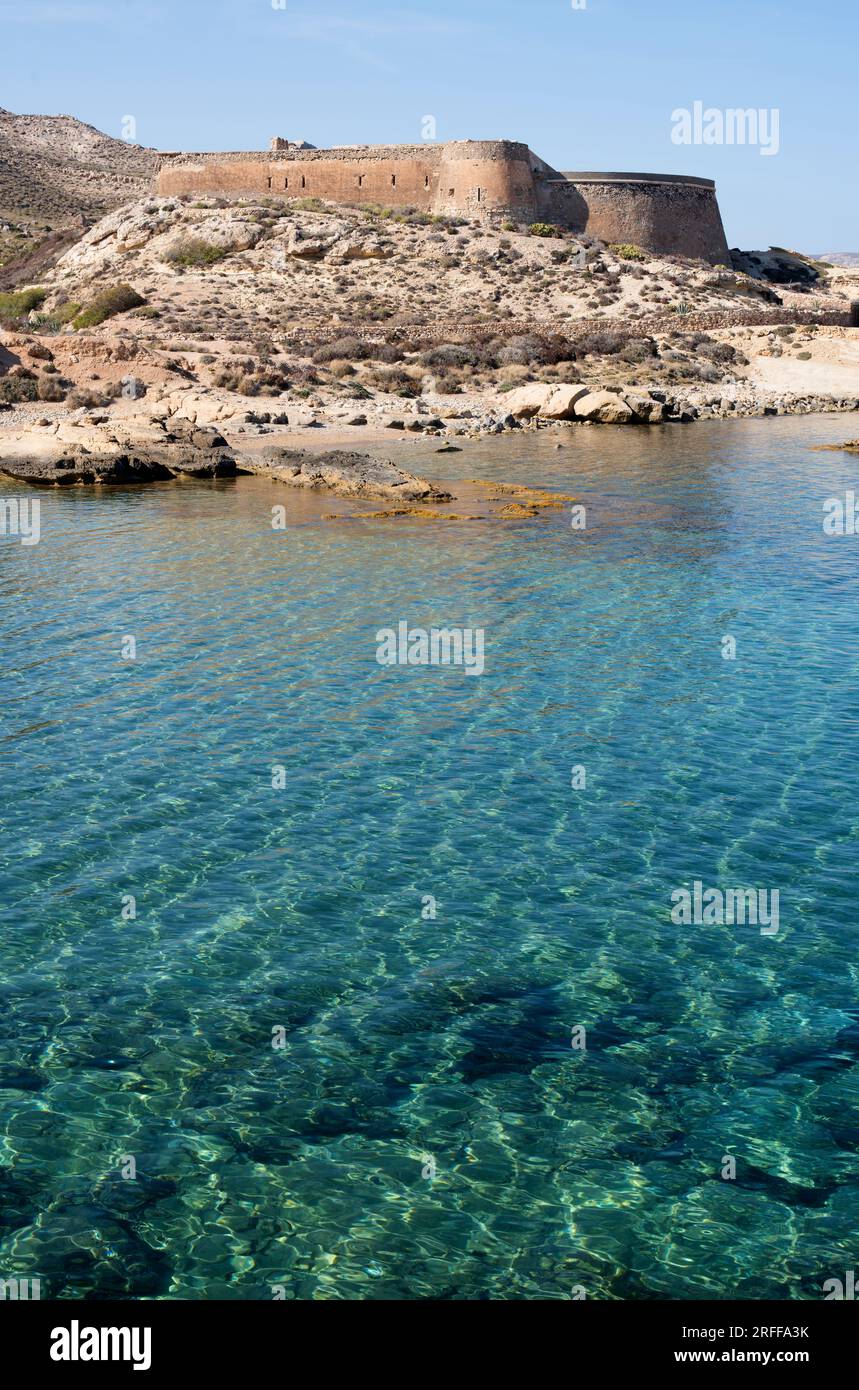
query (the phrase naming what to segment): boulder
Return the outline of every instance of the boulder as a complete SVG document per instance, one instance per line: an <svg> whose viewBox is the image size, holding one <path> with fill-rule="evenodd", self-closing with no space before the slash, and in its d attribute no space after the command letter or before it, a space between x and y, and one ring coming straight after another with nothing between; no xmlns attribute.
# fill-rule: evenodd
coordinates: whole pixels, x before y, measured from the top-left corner
<svg viewBox="0 0 859 1390"><path fill-rule="evenodd" d="M664 421L668 413L665 404L646 393L640 393L624 390L623 399L632 410L639 422L644 423L658 423Z"/></svg>
<svg viewBox="0 0 859 1390"><path fill-rule="evenodd" d="M337 250L337 257L344 262L349 262L357 260L390 260L395 252L391 243L376 235L367 237L360 240L350 239L338 245Z"/></svg>
<svg viewBox="0 0 859 1390"><path fill-rule="evenodd" d="M551 385L541 384L533 384L524 386L513 391L505 398L508 413L518 419L535 417L540 413L557 388Z"/></svg>
<svg viewBox="0 0 859 1390"><path fill-rule="evenodd" d="M619 396L607 391L593 391L580 398L575 405L575 418L600 423L630 423L635 421L636 417L631 407Z"/></svg>
<svg viewBox="0 0 859 1390"><path fill-rule="evenodd" d="M581 386L562 385L554 388L546 401L539 410L539 417L556 420L571 420L575 418L575 407L577 402L590 393L590 388Z"/></svg>

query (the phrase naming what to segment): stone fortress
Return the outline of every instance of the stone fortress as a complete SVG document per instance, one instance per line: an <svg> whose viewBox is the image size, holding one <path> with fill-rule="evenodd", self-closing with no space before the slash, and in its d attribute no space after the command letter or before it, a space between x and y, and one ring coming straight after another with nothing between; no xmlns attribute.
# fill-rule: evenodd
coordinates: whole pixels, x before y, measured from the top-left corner
<svg viewBox="0 0 859 1390"><path fill-rule="evenodd" d="M557 172L522 143L511 141L459 141L437 144L374 146L345 146L323 149L275 138L268 152L181 154L166 156L155 181L158 195L309 198L347 204L373 203L443 215L527 223L548 222L613 244L628 243L659 254L674 254L730 265L730 257L713 181L701 178L639 173Z"/></svg>

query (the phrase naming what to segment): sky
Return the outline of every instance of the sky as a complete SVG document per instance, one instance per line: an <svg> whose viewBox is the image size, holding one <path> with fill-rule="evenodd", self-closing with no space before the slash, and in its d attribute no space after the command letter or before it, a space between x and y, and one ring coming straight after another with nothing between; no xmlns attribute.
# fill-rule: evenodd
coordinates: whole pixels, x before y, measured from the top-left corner
<svg viewBox="0 0 859 1390"><path fill-rule="evenodd" d="M499 138L521 139L557 169L641 171L702 175L716 180L729 243L750 250L777 244L809 252L859 251L859 187L856 152L856 55L859 36L859 0L548 0L419 0L397 6L378 0L40 0L0 0L0 44L4 55L0 106L19 113L71 114L119 138L134 129L137 142L165 150L265 149L274 134L315 144L420 142L432 116L437 140ZM704 113L738 109L765 113L756 144L701 143L701 135L718 136L719 119L703 116L696 143L680 144L682 113L699 102Z"/></svg>

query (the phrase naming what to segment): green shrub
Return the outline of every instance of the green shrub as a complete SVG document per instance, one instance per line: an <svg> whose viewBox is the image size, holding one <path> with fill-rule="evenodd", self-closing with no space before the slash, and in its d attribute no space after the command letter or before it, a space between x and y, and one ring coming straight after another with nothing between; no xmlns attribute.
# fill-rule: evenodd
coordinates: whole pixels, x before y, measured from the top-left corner
<svg viewBox="0 0 859 1390"><path fill-rule="evenodd" d="M8 404L16 404L36 401L38 397L38 381L31 376L7 376L0 379L0 402Z"/></svg>
<svg viewBox="0 0 859 1390"><path fill-rule="evenodd" d="M68 301L56 309L47 313L38 315L32 320L32 327L37 331L43 334L57 333L64 327L75 319L82 311L82 306L76 302Z"/></svg>
<svg viewBox="0 0 859 1390"><path fill-rule="evenodd" d="M129 284L121 284L102 291L90 306L72 320L73 326L76 330L97 326L113 316L141 306L146 302Z"/></svg>
<svg viewBox="0 0 859 1390"><path fill-rule="evenodd" d="M317 197L304 197L289 200L289 207L294 210L320 213L327 214L332 214L337 210L328 205Z"/></svg>
<svg viewBox="0 0 859 1390"><path fill-rule="evenodd" d="M324 365L332 361L339 360L353 361L366 360L372 356L370 346L359 339L352 336L345 336L322 345L313 352L313 361L319 365Z"/></svg>
<svg viewBox="0 0 859 1390"><path fill-rule="evenodd" d="M421 358L422 363L428 367L439 368L459 367L478 364L478 353L468 346L447 343L438 345L424 352Z"/></svg>
<svg viewBox="0 0 859 1390"><path fill-rule="evenodd" d="M206 268L219 262L232 252L233 246L219 246L199 238L188 237L182 240L165 253L164 259L167 263L187 268Z"/></svg>
<svg viewBox="0 0 859 1390"><path fill-rule="evenodd" d="M609 249L621 260L642 262L647 260L647 255L641 248L633 244L617 244L610 245Z"/></svg>
<svg viewBox="0 0 859 1390"><path fill-rule="evenodd" d="M529 229L532 236L543 237L563 237L563 230L554 225L536 222L538 223L531 224Z"/></svg>
<svg viewBox="0 0 859 1390"><path fill-rule="evenodd" d="M22 318L40 306L48 294L48 290L35 287L24 290L8 293L0 293L0 320L16 320Z"/></svg>

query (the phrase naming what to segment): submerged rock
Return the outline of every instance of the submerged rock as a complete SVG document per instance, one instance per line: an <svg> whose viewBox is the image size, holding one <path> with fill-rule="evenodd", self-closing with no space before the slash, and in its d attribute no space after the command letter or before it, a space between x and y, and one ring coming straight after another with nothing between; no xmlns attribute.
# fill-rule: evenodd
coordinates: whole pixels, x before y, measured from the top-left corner
<svg viewBox="0 0 859 1390"><path fill-rule="evenodd" d="M859 453L859 439L839 444L830 444L815 446L817 450L824 451L846 451Z"/></svg>

